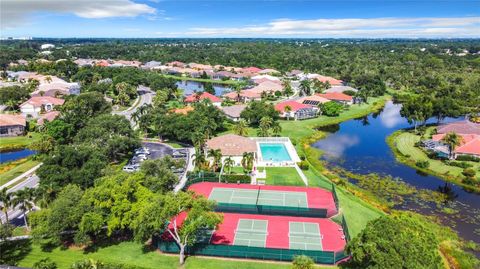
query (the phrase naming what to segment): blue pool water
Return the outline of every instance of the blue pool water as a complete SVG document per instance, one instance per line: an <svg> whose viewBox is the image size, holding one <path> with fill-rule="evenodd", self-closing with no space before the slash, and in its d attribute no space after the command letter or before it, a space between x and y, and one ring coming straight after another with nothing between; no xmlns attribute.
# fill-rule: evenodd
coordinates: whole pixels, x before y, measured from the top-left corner
<svg viewBox="0 0 480 269"><path fill-rule="evenodd" d="M262 156L263 161L273 161L275 162L290 161L292 160L288 152L288 151L283 143L260 143L260 148Z"/></svg>

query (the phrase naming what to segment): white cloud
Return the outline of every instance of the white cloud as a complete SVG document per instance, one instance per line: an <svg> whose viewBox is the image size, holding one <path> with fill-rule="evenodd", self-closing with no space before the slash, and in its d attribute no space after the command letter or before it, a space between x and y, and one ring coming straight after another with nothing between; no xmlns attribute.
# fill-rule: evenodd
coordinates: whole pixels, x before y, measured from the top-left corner
<svg viewBox="0 0 480 269"><path fill-rule="evenodd" d="M67 13L72 13L79 17L92 19L116 17L133 17L144 14L155 15L156 9L145 4L136 3L130 0L77 0L73 1L57 0L1 0L0 19L1 28L13 28L21 24L31 22L31 15L38 12L48 12L64 14Z"/></svg>
<svg viewBox="0 0 480 269"><path fill-rule="evenodd" d="M224 36L247 37L286 37L290 36L301 37L480 37L480 17L458 17L456 18L365 18L327 19L305 20L280 19L261 25L249 25L242 27L229 27L207 28L198 27L189 29L184 35L197 36Z"/></svg>

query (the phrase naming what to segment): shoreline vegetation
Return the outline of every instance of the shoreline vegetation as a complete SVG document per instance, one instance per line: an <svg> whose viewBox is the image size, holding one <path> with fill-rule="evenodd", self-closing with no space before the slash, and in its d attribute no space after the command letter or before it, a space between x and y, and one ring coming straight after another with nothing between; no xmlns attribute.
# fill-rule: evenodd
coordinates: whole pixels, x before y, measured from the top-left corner
<svg viewBox="0 0 480 269"><path fill-rule="evenodd" d="M41 137L39 133L34 132L30 132L23 136L9 137L2 137L0 140L0 152L6 152L20 150L27 148L33 143L38 141Z"/></svg>
<svg viewBox="0 0 480 269"><path fill-rule="evenodd" d="M404 164L423 173L438 177L447 182L450 182L458 185L469 191L480 193L480 187L469 185L462 182L463 175L461 174L463 169L462 168L448 165L439 160L435 160L430 158L420 149L414 146L416 142L420 141L421 137L412 133L407 130L398 130L387 137L386 141L394 155L397 162ZM419 167L415 164L420 161L427 161L430 165L426 168ZM480 173L477 171L477 178Z"/></svg>

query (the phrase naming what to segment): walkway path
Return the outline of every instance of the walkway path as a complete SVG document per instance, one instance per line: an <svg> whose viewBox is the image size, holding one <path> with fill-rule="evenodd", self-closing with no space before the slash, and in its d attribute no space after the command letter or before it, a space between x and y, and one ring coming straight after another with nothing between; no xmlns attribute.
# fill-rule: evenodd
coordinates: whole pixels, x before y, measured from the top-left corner
<svg viewBox="0 0 480 269"><path fill-rule="evenodd" d="M185 171L178 184L175 186L174 191L175 193L181 190L185 185L187 181L187 173L194 170L193 157L195 154L195 149L193 148L187 148L188 153L187 156L187 163Z"/></svg>
<svg viewBox="0 0 480 269"><path fill-rule="evenodd" d="M41 163L27 171L19 176L9 181L5 184L1 186L0 185L0 189L6 188L15 183L32 174L43 164Z"/></svg>
<svg viewBox="0 0 480 269"><path fill-rule="evenodd" d="M307 187L308 185L308 180L307 178L304 174L302 170L301 170L297 164L294 165L294 166L301 178L304 182Z"/></svg>

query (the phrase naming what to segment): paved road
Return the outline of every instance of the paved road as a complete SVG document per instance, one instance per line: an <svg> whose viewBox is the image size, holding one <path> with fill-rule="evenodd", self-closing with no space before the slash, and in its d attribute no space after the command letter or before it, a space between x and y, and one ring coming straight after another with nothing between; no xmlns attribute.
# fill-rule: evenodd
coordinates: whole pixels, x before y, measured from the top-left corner
<svg viewBox="0 0 480 269"><path fill-rule="evenodd" d="M135 105L126 110L117 112L112 112L113 114L125 116L132 124L133 127L136 123L131 119L131 115L140 107L146 104L151 104L153 99L153 97L155 94L150 88L142 85L141 85L137 87L137 91L140 99L137 105Z"/></svg>
<svg viewBox="0 0 480 269"><path fill-rule="evenodd" d="M33 175L31 176L30 176L24 181L18 184L7 190L8 193L12 193L24 188L35 188L38 186L39 180L38 176L34 175ZM9 219L12 224L17 225L19 226L24 225L23 220L23 212L19 210L17 209L19 208L13 208L8 211ZM0 218L4 223L5 219L6 221L5 216L2 211Z"/></svg>

